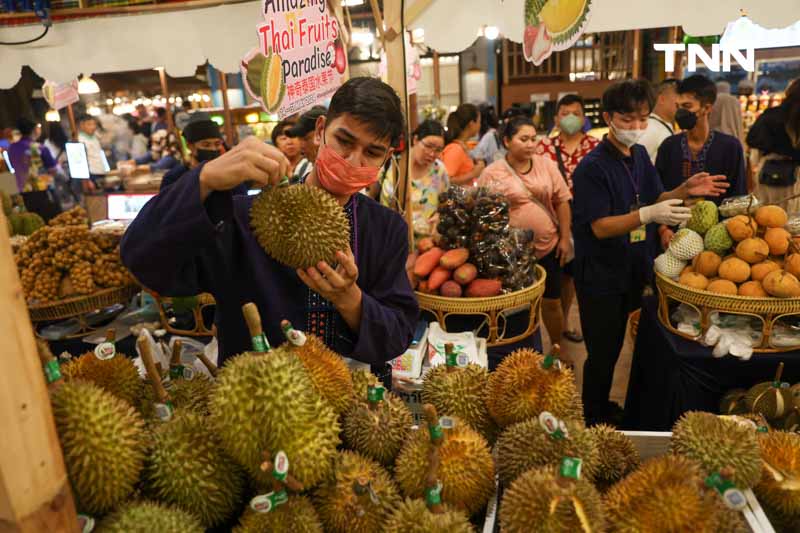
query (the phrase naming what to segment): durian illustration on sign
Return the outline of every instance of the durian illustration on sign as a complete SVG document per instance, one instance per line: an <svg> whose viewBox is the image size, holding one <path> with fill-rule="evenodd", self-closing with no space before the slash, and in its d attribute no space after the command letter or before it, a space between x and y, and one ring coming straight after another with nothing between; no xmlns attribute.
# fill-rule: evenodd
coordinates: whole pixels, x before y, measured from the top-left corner
<svg viewBox="0 0 800 533"><path fill-rule="evenodd" d="M555 51L565 50L574 44L584 30L590 14L591 0L525 0L525 28L523 36L523 49L526 60L532 62L538 66Z"/></svg>
<svg viewBox="0 0 800 533"><path fill-rule="evenodd" d="M246 72L246 81L251 94L261 101L264 108L270 113L276 113L283 102L286 92L286 86L282 68L282 57L270 48L267 56L257 51L250 59L243 62L243 66Z"/></svg>

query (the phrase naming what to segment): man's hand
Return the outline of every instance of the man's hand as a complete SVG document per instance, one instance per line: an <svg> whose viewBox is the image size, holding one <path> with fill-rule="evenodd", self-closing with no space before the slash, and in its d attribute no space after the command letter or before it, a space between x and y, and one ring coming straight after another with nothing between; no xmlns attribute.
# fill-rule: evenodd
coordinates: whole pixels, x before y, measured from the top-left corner
<svg viewBox="0 0 800 533"><path fill-rule="evenodd" d="M691 177L686 181L687 191L689 195L696 196L718 196L722 194L728 189L730 185L727 181L727 177L723 175L711 175L705 172L701 172Z"/></svg>
<svg viewBox="0 0 800 533"><path fill-rule="evenodd" d="M339 264L335 270L326 262L321 262L315 267L304 270L298 268L297 273L301 280L312 290L333 304L353 331L357 331L360 324L361 312L362 293L356 282L358 278L358 269L352 252L349 248L346 252L337 252L336 257Z"/></svg>
<svg viewBox="0 0 800 533"><path fill-rule="evenodd" d="M556 250L556 256L559 260L560 266L562 267L566 264L569 257L572 253L573 247L570 236L560 238Z"/></svg>
<svg viewBox="0 0 800 533"><path fill-rule="evenodd" d="M266 144L256 137L252 136L247 138L231 150L204 165L200 174L201 200L205 200L212 191L227 191L246 181L251 181L258 186L276 185L288 173L289 163L286 157L276 148Z"/></svg>
<svg viewBox="0 0 800 533"><path fill-rule="evenodd" d="M665 225L672 226L677 225L691 217L691 209L683 206L683 201L678 199L670 199L648 206L641 207L638 211L641 223L646 225L652 222Z"/></svg>

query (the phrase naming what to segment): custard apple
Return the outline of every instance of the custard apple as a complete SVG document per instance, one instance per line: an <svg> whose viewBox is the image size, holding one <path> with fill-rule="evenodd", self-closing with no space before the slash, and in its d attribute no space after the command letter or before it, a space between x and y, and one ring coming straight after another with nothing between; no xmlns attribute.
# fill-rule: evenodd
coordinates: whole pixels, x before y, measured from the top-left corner
<svg viewBox="0 0 800 533"><path fill-rule="evenodd" d="M713 226L718 223L718 211L717 207L713 202L707 201L700 201L691 208L691 217L687 224L688 228L702 235L703 235Z"/></svg>
<svg viewBox="0 0 800 533"><path fill-rule="evenodd" d="M720 255L724 255L733 245L734 243L728 231L725 223L718 223L708 230L704 238L704 242L706 250L713 251Z"/></svg>
<svg viewBox="0 0 800 533"><path fill-rule="evenodd" d="M658 256L655 260L655 270L660 273L670 278L677 279L687 264L686 262L679 259L672 255L670 251L667 251Z"/></svg>
<svg viewBox="0 0 800 533"><path fill-rule="evenodd" d="M703 237L696 232L690 229L680 229L671 239L668 249L671 254L678 259L684 261L688 261L692 259L697 255L704 251L704 244Z"/></svg>

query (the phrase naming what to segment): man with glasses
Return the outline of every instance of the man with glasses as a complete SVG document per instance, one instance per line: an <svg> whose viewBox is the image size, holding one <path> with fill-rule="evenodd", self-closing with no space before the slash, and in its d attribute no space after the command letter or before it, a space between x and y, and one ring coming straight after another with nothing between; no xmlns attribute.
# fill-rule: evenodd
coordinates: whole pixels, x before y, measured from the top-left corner
<svg viewBox="0 0 800 533"><path fill-rule="evenodd" d="M419 310L405 271L408 248L407 227L401 216L357 192L377 180L378 173L404 129L400 100L389 86L375 78L352 78L333 95L327 115L318 117L314 131L320 145L315 167L302 186L322 187L337 199L351 222L351 249L338 251L336 268L324 262L306 270L291 270L265 254L250 229L249 209L252 197L231 195L231 189L248 180L260 186L274 185L287 175L288 161L277 149L250 137L223 155L188 172L148 203L129 227L121 245L122 261L144 285L162 294L189 295L210 291L216 299L220 361L250 349L250 337L240 309L245 302L254 301L261 313L265 333L273 346L285 340L279 323L284 319L321 337L334 351L381 369L387 361L403 353L411 342Z"/></svg>

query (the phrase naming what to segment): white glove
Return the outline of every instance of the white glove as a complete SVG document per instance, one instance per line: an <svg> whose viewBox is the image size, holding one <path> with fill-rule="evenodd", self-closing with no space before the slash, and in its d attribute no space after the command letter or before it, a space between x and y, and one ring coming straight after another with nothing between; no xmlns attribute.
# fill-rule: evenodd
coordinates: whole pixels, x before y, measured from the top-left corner
<svg viewBox="0 0 800 533"><path fill-rule="evenodd" d="M682 205L683 201L679 199L672 199L663 201L653 205L641 207L638 211L641 223L645 225L653 222L670 226L675 226L686 220L691 219L691 209Z"/></svg>

